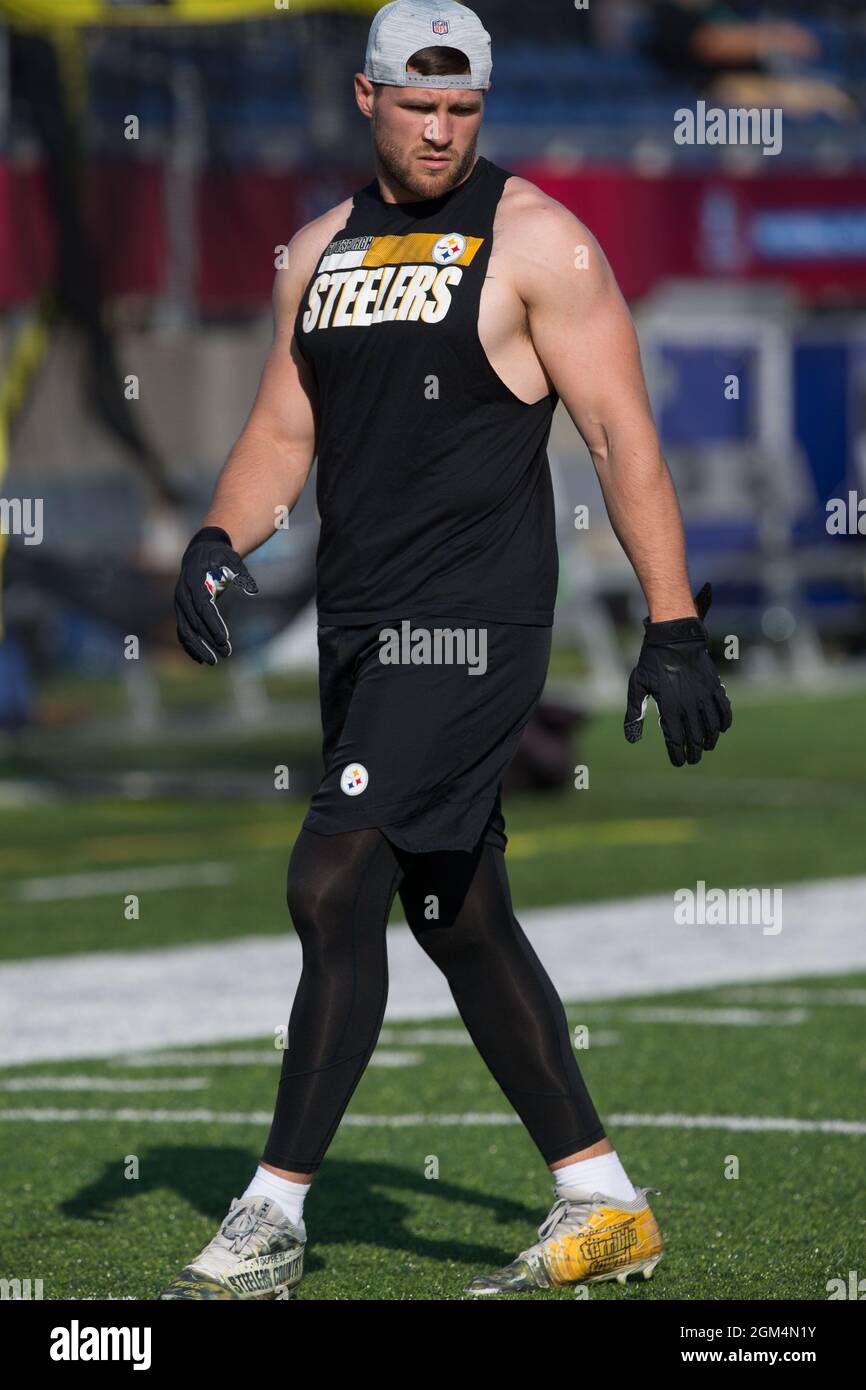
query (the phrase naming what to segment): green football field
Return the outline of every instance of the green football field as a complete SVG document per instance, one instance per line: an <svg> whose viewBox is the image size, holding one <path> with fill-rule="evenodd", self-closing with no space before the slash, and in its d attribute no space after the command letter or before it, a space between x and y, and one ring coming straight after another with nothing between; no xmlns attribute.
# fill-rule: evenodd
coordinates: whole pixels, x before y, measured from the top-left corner
<svg viewBox="0 0 866 1390"><path fill-rule="evenodd" d="M212 1236L231 1199L245 1188L268 1128L279 1062L267 1017L259 1040L226 1032L203 1045L129 1048L75 1057L64 1051L64 977L76 963L94 971L128 953L165 951L165 993L171 992L173 947L226 947L253 936L282 942L290 930L284 903L285 866L305 803L277 793L259 801L54 801L0 810L0 982L26 996L30 975L56 989L58 1048L43 1036L39 1061L19 1060L0 1069L0 1278L42 1279L44 1298L148 1298ZM686 990L616 988L629 967L611 958L607 994L567 999L569 1022L588 1027L589 1046L577 1056L609 1134L635 1184L661 1189L650 1197L666 1243L665 1255L650 1282L591 1286L588 1299L826 1299L828 1282L862 1269L866 1218L862 1203L866 1110L866 1060L863 1049L866 965L839 971L819 969L784 978L724 981ZM735 727L699 768L670 769L653 720L641 746L627 747L617 711L593 721L575 756L591 770L589 790L507 801L510 871L517 916L542 908L668 893L699 878L723 887L849 880L854 893L866 862L866 783L862 745L862 695L735 700ZM531 1241L551 1202L549 1173L456 1019L419 1014L389 1022L307 1201L308 1257L300 1298L457 1299L472 1274L505 1263ZM139 920L125 920L123 902L143 867L160 872L204 864L223 866L227 879L209 886L144 888ZM275 749L260 749L263 770L273 766ZM521 1297L573 1298L568 1290ZM600 938L593 956L613 955ZM817 911L813 931L830 930Z"/></svg>

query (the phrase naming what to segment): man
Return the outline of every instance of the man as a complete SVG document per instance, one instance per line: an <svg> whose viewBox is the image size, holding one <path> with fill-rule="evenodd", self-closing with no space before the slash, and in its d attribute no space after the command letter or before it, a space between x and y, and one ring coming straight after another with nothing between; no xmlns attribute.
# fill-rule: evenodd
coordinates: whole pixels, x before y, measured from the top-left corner
<svg viewBox="0 0 866 1390"><path fill-rule="evenodd" d="M608 265L587 229L553 199L475 153L491 69L489 37L473 12L451 0L394 0L372 21L364 73L355 77L357 104L372 126L376 177L365 188L297 232L275 287L275 338L253 410L221 476L210 511L186 553L177 592L179 639L193 659L212 664L232 650L215 599L226 582L256 592L242 557L266 540L282 507L295 505L316 455L321 535L317 559L320 676L325 772L292 853L287 900L304 955L271 1131L257 1172L209 1245L166 1289L162 1298L290 1297L301 1277L305 1239L303 1200L377 1041L388 991L384 928L397 890L416 940L445 974L469 1034L553 1172L556 1201L537 1241L506 1268L474 1278L467 1291L477 1295L652 1273L663 1248L644 1188L634 1189L607 1137L576 1064L562 1005L512 911L504 862L499 784L546 680L557 573L552 495L546 452L553 408L560 397L593 454L611 519L646 594L649 611L644 649L630 683L626 735L639 738L646 701L654 695L672 761L696 762L731 719L689 588L680 513L650 415L633 327Z"/></svg>

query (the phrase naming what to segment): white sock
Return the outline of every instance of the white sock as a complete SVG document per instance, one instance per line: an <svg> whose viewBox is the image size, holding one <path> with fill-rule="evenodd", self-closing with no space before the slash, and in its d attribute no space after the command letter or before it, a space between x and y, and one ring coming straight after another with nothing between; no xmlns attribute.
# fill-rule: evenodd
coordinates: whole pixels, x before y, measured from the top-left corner
<svg viewBox="0 0 866 1390"><path fill-rule="evenodd" d="M277 1203L289 1220L296 1225L303 1227L303 1210L305 1198L310 1189L311 1184L298 1183L275 1174L259 1165L251 1182L242 1197L255 1196L268 1197Z"/></svg>
<svg viewBox="0 0 866 1390"><path fill-rule="evenodd" d="M637 1194L624 1169L616 1152L612 1152L577 1161L554 1170L555 1192L558 1197L566 1189L577 1189L589 1195L597 1191L614 1198L633 1200Z"/></svg>

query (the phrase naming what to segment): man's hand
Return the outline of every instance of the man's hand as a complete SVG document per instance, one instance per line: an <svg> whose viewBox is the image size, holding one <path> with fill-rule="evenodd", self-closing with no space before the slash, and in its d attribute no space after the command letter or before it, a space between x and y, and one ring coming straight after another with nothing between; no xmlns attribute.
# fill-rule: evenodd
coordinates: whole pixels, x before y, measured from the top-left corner
<svg viewBox="0 0 866 1390"><path fill-rule="evenodd" d="M671 762L676 766L700 761L702 750L713 750L720 734L732 724L731 706L707 648L707 633L702 621L711 603L711 585L705 584L695 599L698 616L657 623L644 619L645 635L638 662L629 679L627 709L624 724L625 738L633 744L641 738L647 701L651 695L658 707L659 719Z"/></svg>
<svg viewBox="0 0 866 1390"><path fill-rule="evenodd" d="M232 650L228 629L216 603L217 596L231 583L249 595L258 594L258 587L241 558L233 549L229 535L219 527L205 527L194 535L183 556L180 575L175 592L175 605L178 639L189 656L200 664L216 665L219 657L228 657Z"/></svg>

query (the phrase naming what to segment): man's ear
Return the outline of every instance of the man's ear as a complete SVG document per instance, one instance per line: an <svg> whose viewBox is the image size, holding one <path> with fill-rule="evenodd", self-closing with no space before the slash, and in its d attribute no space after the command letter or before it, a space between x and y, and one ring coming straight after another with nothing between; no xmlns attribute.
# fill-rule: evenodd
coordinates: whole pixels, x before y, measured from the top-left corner
<svg viewBox="0 0 866 1390"><path fill-rule="evenodd" d="M362 72L357 72L354 77L355 93L356 104L361 111L368 119L372 117L376 86Z"/></svg>

